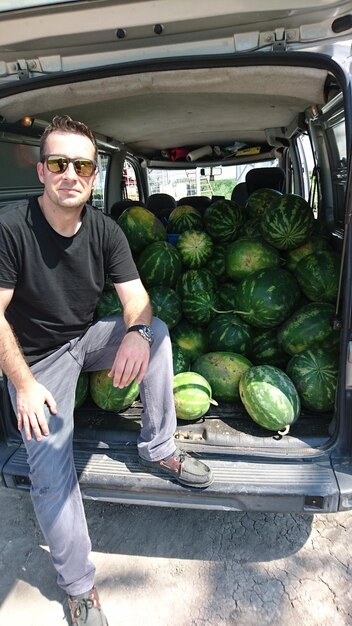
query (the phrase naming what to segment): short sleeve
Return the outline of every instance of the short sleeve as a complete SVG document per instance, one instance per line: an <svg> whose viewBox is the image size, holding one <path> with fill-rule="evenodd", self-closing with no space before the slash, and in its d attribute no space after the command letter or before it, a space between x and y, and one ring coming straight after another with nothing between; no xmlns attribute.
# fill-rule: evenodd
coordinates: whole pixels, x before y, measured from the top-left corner
<svg viewBox="0 0 352 626"><path fill-rule="evenodd" d="M20 258L18 252L18 248L15 242L14 236L9 232L8 227L0 223L0 287L5 288L12 288L16 286L19 270Z"/></svg>
<svg viewBox="0 0 352 626"><path fill-rule="evenodd" d="M107 272L114 283L121 283L140 278L131 252L131 250L126 237L121 228L117 225L115 221L110 218L112 223L112 225L109 230L109 252L107 262Z"/></svg>

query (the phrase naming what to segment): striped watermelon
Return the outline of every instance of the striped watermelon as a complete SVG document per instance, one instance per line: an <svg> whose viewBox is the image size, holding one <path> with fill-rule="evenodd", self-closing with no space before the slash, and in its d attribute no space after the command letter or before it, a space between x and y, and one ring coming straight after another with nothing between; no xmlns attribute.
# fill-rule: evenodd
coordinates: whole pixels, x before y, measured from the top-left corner
<svg viewBox="0 0 352 626"><path fill-rule="evenodd" d="M279 191L267 188L262 188L256 190L250 194L246 203L245 208L246 213L252 218L262 216L273 201L282 196L282 195Z"/></svg>
<svg viewBox="0 0 352 626"><path fill-rule="evenodd" d="M331 245L327 239L321 236L316 235L312 235L305 243L293 249L286 252L285 255L286 260L285 267L291 271L294 271L298 263L306 256L318 251L332 251Z"/></svg>
<svg viewBox="0 0 352 626"><path fill-rule="evenodd" d="M247 354L251 350L252 342L252 328L237 315L233 313L216 315L207 327L208 343L210 351L228 351L243 354Z"/></svg>
<svg viewBox="0 0 352 626"><path fill-rule="evenodd" d="M335 302L337 297L339 283L340 263L339 255L333 252L323 251L318 251L303 257L297 265L294 273L302 291L307 298L312 301Z"/></svg>
<svg viewBox="0 0 352 626"><path fill-rule="evenodd" d="M206 268L216 277L216 279L221 281L226 279L226 274L225 255L226 247L220 244L221 245L215 245L213 249L212 255L206 264Z"/></svg>
<svg viewBox="0 0 352 626"><path fill-rule="evenodd" d="M338 356L337 351L318 348L312 348L295 355L290 360L287 367L287 373L295 385L301 400L302 406L315 411L331 411L334 407L335 397L337 385L338 371Z"/></svg>
<svg viewBox="0 0 352 626"><path fill-rule="evenodd" d="M156 317L160 318L167 325L169 329L173 328L181 319L182 315L181 301L176 292L171 287L158 286L149 288L148 293L151 301L153 313Z"/></svg>
<svg viewBox="0 0 352 626"><path fill-rule="evenodd" d="M177 418L190 421L198 419L206 414L211 404L218 404L212 398L212 392L211 387L206 379L195 372L189 371L175 375L173 381L173 390L176 413Z"/></svg>
<svg viewBox="0 0 352 626"><path fill-rule="evenodd" d="M225 282L220 284L217 291L217 297L219 305L218 305L220 309L227 312L234 311L236 308L236 301L237 287L236 283L230 282Z"/></svg>
<svg viewBox="0 0 352 626"><path fill-rule="evenodd" d="M278 332L278 340L279 344L288 354L292 355L297 354L309 348L331 348L336 347L339 342L339 337L340 333L333 328L333 319L335 314L335 310L333 305L329 303L314 303L312 302L302 307L293 313L291 317L284 322Z"/></svg>
<svg viewBox="0 0 352 626"><path fill-rule="evenodd" d="M292 274L281 268L275 268L275 270L269 268L255 272L239 283L236 293L236 312L240 314L243 319L252 325L262 328L270 328L284 321L292 312L297 304L300 293L296 279Z"/></svg>
<svg viewBox="0 0 352 626"><path fill-rule="evenodd" d="M211 386L215 400L227 403L234 403L239 397L239 382L244 372L252 366L251 362L243 355L231 352L220 351L216 351L201 355L192 363L192 370L204 376Z"/></svg>
<svg viewBox="0 0 352 626"><path fill-rule="evenodd" d="M251 368L246 371L240 381L240 398L251 418L262 427L269 430L277 431L281 434L287 434L291 425L297 420L300 414L300 400L296 389L290 378L281 369L268 365L259 365Z"/></svg>
<svg viewBox="0 0 352 626"><path fill-rule="evenodd" d="M89 391L89 376L88 372L81 372L78 379L76 388L75 397L75 403L74 408L77 409L81 407L87 399Z"/></svg>
<svg viewBox="0 0 352 626"><path fill-rule="evenodd" d="M195 294L202 292L211 292L215 293L216 285L215 278L209 270L205 268L198 269L191 269L184 272L180 277L177 283L176 289L182 300L186 295Z"/></svg>
<svg viewBox="0 0 352 626"><path fill-rule="evenodd" d="M268 206L262 218L261 227L264 239L270 244L281 250L288 250L293 249L308 240L313 231L314 216L310 205L300 196L293 194L287 194L282 196Z"/></svg>
<svg viewBox="0 0 352 626"><path fill-rule="evenodd" d="M117 221L127 238L131 249L134 254L138 254L148 245L156 241L167 241L167 233L165 228L159 219L150 211L144 207L132 206L123 211Z"/></svg>
<svg viewBox="0 0 352 626"><path fill-rule="evenodd" d="M232 241L236 238L243 221L243 214L239 206L234 202L225 199L221 199L214 202L205 209L204 216L204 221L206 230L215 241L224 243Z"/></svg>
<svg viewBox="0 0 352 626"><path fill-rule="evenodd" d="M182 262L178 252L174 246L167 242L154 242L144 249L138 258L137 262L137 266L141 279L146 287L159 286L164 286L173 287L176 283L182 271Z"/></svg>
<svg viewBox="0 0 352 626"><path fill-rule="evenodd" d="M257 239L258 238L262 239L261 222L262 216L248 219L244 222L240 228L238 235L240 237L248 237Z"/></svg>
<svg viewBox="0 0 352 626"><path fill-rule="evenodd" d="M181 233L176 243L176 247L180 255L182 261L185 266L191 268L199 268L204 265L212 256L214 245L210 236L206 233L202 231L192 230L188 230Z"/></svg>
<svg viewBox="0 0 352 626"><path fill-rule="evenodd" d="M257 239L241 238L231 243L227 246L225 255L226 263L226 272L229 277L235 280L240 280L261 269L272 267L278 267L281 263L279 252L274 248L264 241Z"/></svg>
<svg viewBox="0 0 352 626"><path fill-rule="evenodd" d="M202 230L202 215L198 209L189 205L180 205L173 209L168 218L167 227L167 233L181 233L185 231L191 229Z"/></svg>
<svg viewBox="0 0 352 626"><path fill-rule="evenodd" d="M285 368L290 357L279 345L277 335L277 328L273 328L259 333L254 336L252 343L252 349L250 355L251 361L256 365L263 364L272 365L281 368Z"/></svg>
<svg viewBox="0 0 352 626"><path fill-rule="evenodd" d="M172 349L173 369L174 375L178 374L182 372L189 371L191 362L190 358L182 348L176 344L172 342Z"/></svg>
<svg viewBox="0 0 352 626"><path fill-rule="evenodd" d="M212 291L196 291L192 293L185 294L182 299L182 306L183 316L190 322L196 325L206 326L215 315L217 301L215 293L216 292Z"/></svg>
<svg viewBox="0 0 352 626"><path fill-rule="evenodd" d="M204 328L194 326L185 320L183 318L170 332L172 342L179 346L186 355L191 361L201 354L206 352L207 348L207 337Z"/></svg>
<svg viewBox="0 0 352 626"><path fill-rule="evenodd" d="M112 378L108 377L109 368L94 372L92 372L90 376L90 394L95 404L99 407L105 410L110 410L116 412L122 411L128 408L137 398L139 394L139 386L135 380L129 385L127 387L121 388L114 387Z"/></svg>
<svg viewBox="0 0 352 626"><path fill-rule="evenodd" d="M123 307L119 298L115 290L113 291L103 291L101 296L97 303L96 310L96 317L100 318L112 315L122 314L123 310Z"/></svg>

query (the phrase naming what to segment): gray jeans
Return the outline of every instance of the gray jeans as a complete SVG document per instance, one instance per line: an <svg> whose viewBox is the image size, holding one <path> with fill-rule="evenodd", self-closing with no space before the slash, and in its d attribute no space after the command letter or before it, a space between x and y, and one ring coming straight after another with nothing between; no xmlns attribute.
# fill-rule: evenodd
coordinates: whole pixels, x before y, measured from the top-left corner
<svg viewBox="0 0 352 626"><path fill-rule="evenodd" d="M121 316L114 316L97 321L84 335L63 346L54 353L31 367L36 379L50 391L57 402L58 412L54 416L46 409L50 433L39 442L34 439L24 442L27 449L31 483L31 496L38 521L49 546L59 586L72 596L84 593L94 585L95 568L89 558L91 547L82 500L73 459L73 415L76 384L81 371L96 371L111 367L118 347L125 333L125 327ZM173 437L176 426L176 421L172 387L172 360L171 345L167 327L160 319L154 318L153 323L154 337L148 370L139 388L143 407L142 426L137 445L140 456L148 460L159 460L172 453L175 448ZM10 381L8 385L13 407L16 412L16 392Z"/></svg>

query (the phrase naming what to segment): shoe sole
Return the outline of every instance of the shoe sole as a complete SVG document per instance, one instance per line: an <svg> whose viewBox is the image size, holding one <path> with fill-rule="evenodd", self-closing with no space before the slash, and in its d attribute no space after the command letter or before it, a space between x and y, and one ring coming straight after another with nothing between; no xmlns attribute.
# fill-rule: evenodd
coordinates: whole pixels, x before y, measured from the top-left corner
<svg viewBox="0 0 352 626"><path fill-rule="evenodd" d="M163 468L164 467L159 465L155 467L153 462L150 463L139 457L139 463L141 467L147 470L151 473L155 474L159 473L159 471L163 473L166 477L175 481L183 486L186 486L194 488L205 488L209 486L213 483L213 477L208 481L202 484L190 482L179 477Z"/></svg>

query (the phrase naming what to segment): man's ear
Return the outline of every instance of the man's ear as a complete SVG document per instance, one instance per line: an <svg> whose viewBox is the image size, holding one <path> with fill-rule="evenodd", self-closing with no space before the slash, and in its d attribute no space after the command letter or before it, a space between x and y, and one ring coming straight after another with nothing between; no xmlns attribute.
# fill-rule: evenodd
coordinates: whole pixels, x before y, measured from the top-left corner
<svg viewBox="0 0 352 626"><path fill-rule="evenodd" d="M37 174L40 182L44 184L44 165L42 162L38 162L37 165Z"/></svg>

